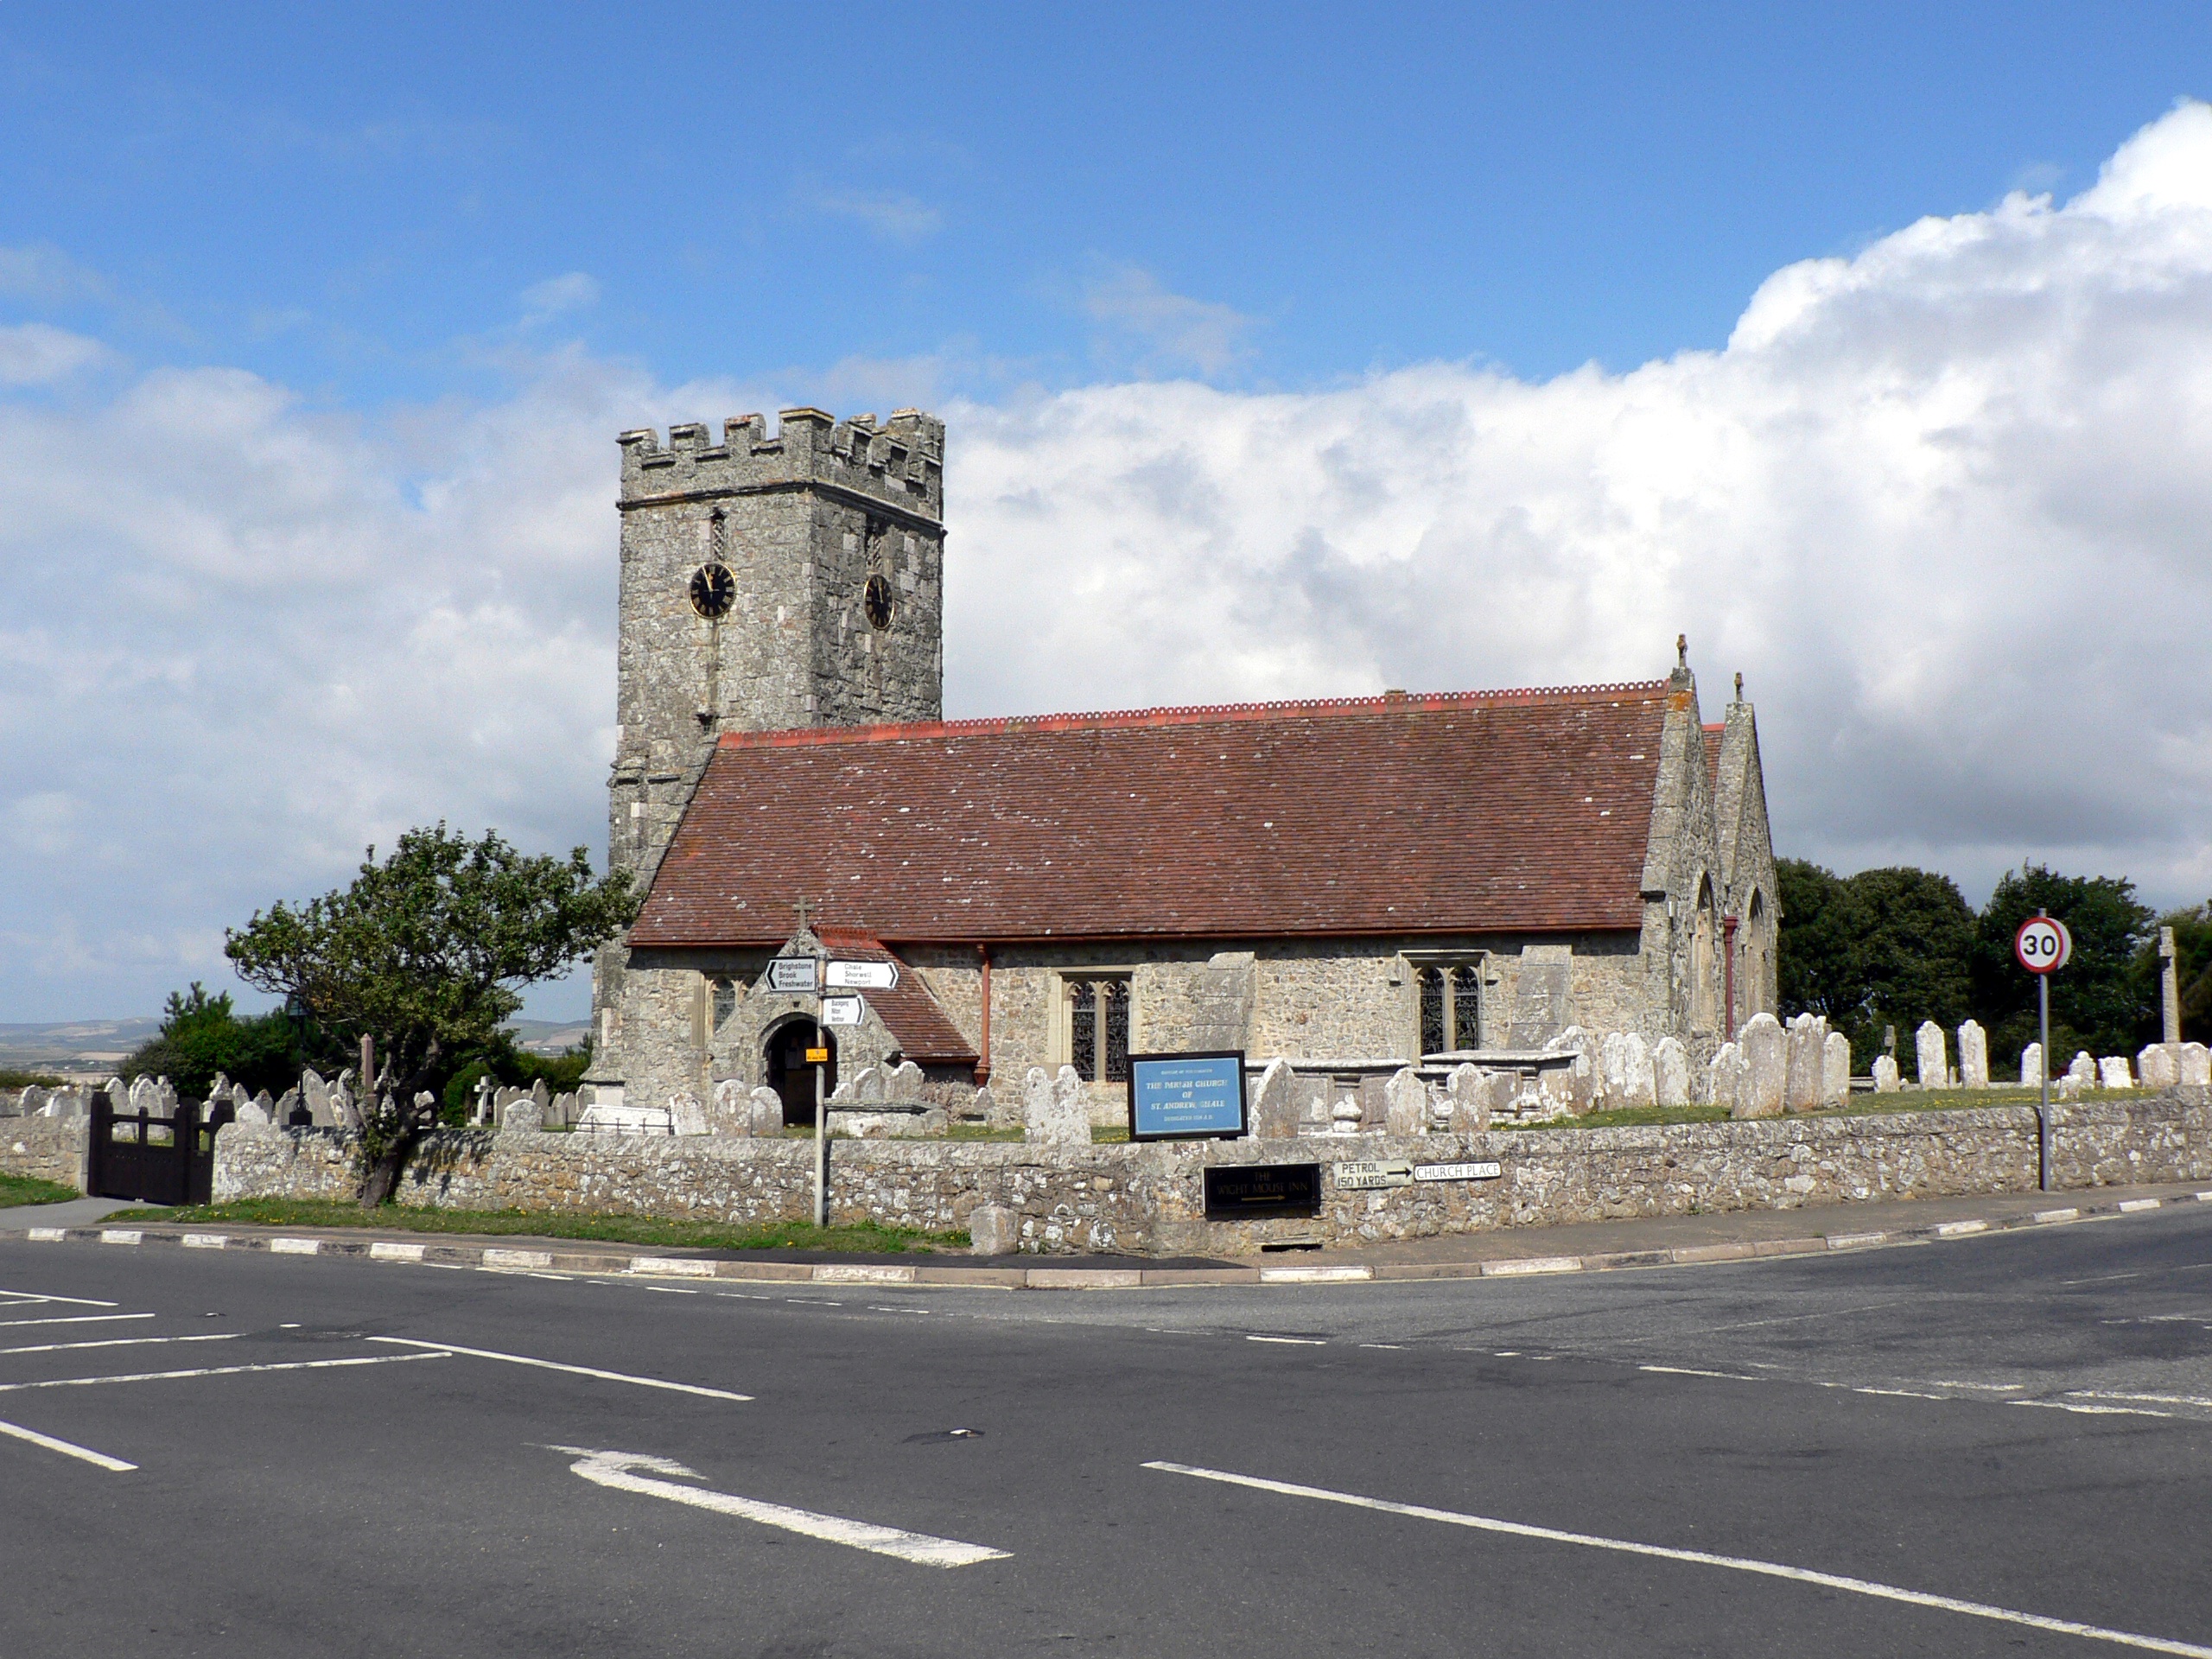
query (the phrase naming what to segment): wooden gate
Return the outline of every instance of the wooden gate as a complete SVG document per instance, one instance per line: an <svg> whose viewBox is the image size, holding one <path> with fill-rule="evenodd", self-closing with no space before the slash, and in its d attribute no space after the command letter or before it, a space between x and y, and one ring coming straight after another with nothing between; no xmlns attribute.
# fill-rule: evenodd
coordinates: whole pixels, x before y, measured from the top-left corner
<svg viewBox="0 0 2212 1659"><path fill-rule="evenodd" d="M227 1103L218 1105L203 1123L201 1104L179 1102L172 1118L157 1117L147 1112L118 1113L105 1090L92 1095L89 1128L88 1192L93 1196L137 1199L167 1205L211 1202L215 1131L234 1118L234 1108Z"/></svg>

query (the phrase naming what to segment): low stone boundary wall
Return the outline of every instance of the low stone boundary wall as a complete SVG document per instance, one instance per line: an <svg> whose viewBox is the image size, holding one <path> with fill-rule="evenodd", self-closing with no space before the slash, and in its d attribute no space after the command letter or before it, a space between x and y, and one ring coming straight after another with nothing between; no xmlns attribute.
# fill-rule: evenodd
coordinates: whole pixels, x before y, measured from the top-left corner
<svg viewBox="0 0 2212 1659"><path fill-rule="evenodd" d="M83 1117L11 1117L0 1120L0 1173L53 1181L83 1190L89 1120Z"/></svg>
<svg viewBox="0 0 2212 1659"><path fill-rule="evenodd" d="M1241 1255L1292 1241L1348 1245L1569 1222L2033 1191L2037 1184L2035 1110L2013 1107L1611 1128L1054 1147L990 1142L833 1141L832 1217L938 1230L962 1229L980 1204L1013 1211L1020 1249L1032 1252ZM427 1142L402 1183L402 1202L448 1208L636 1214L741 1224L805 1219L811 1211L811 1142L802 1141L445 1131ZM2183 1088L2158 1096L2054 1107L2055 1188L2212 1179L2212 1090ZM227 1126L219 1133L215 1198L346 1198L355 1191L350 1140L342 1131ZM1203 1170L1209 1165L1314 1161L1325 1166L1319 1217L1213 1223L1203 1217ZM1345 1160L1499 1163L1497 1179L1426 1182L1370 1191L1340 1190L1329 1166Z"/></svg>

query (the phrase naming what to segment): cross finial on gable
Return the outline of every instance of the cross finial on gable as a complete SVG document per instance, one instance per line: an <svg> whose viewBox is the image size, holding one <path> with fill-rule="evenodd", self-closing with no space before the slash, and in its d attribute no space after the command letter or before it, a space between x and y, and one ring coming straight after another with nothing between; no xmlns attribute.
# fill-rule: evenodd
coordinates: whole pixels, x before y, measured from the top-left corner
<svg viewBox="0 0 2212 1659"><path fill-rule="evenodd" d="M809 917L810 901L803 897L795 906L799 930L804 932L809 929Z"/></svg>
<svg viewBox="0 0 2212 1659"><path fill-rule="evenodd" d="M1678 667L1687 668L1687 633L1678 634L1677 645L1678 657Z"/></svg>

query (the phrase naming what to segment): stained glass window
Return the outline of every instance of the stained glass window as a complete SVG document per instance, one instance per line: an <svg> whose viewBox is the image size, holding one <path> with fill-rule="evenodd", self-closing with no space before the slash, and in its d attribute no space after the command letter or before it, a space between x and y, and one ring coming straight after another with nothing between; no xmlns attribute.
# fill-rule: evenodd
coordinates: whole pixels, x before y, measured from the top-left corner
<svg viewBox="0 0 2212 1659"><path fill-rule="evenodd" d="M1451 969L1453 1034L1452 1046L1457 1050L1475 1050L1481 1046L1478 970L1474 966L1463 964Z"/></svg>
<svg viewBox="0 0 2212 1659"><path fill-rule="evenodd" d="M1070 1001L1070 1063L1084 1080L1096 1082L1125 1082L1128 1077L1129 982L1126 977L1097 976L1067 980L1066 986Z"/></svg>
<svg viewBox="0 0 2212 1659"><path fill-rule="evenodd" d="M1416 978L1420 995L1421 1049L1423 1055L1442 1052L1448 1046L1446 987L1444 973L1433 966L1418 969Z"/></svg>

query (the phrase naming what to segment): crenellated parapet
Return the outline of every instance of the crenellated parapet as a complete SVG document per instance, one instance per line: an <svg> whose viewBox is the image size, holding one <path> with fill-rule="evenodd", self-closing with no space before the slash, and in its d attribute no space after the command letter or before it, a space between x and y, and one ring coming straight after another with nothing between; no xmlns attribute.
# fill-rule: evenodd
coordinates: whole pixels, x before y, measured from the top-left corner
<svg viewBox="0 0 2212 1659"><path fill-rule="evenodd" d="M884 423L869 413L839 421L818 409L796 408L779 411L772 435L765 416L756 413L724 421L720 442L712 442L705 423L671 425L664 447L652 428L620 434L622 464L620 505L626 512L640 506L811 487L840 491L937 524L943 514L944 422L914 409L897 411Z"/></svg>

